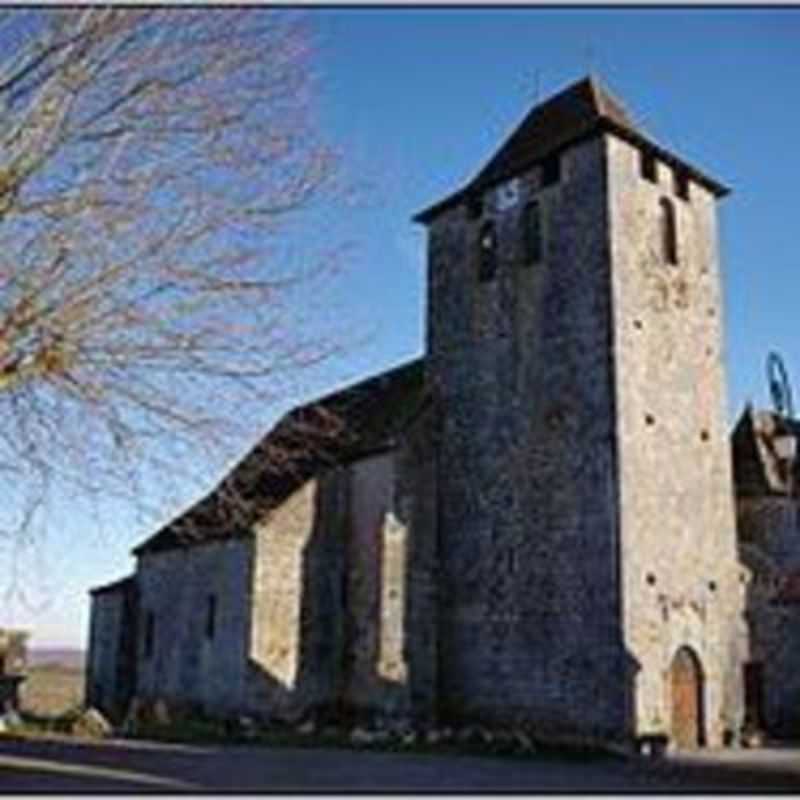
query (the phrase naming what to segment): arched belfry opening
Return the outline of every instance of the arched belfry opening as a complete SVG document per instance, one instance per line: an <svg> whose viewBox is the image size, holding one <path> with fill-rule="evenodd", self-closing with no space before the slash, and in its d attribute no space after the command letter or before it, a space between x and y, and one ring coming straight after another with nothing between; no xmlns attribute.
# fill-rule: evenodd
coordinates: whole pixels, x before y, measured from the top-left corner
<svg viewBox="0 0 800 800"><path fill-rule="evenodd" d="M691 648L684 646L677 651L673 659L669 673L671 708L671 737L677 748L684 749L694 749L705 745L704 705L704 676L701 663L697 655Z"/></svg>

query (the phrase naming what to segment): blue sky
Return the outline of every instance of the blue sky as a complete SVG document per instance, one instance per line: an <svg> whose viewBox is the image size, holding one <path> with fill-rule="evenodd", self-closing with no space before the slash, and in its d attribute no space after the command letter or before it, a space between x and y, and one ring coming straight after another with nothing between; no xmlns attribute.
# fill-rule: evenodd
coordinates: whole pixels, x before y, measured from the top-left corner
<svg viewBox="0 0 800 800"><path fill-rule="evenodd" d="M800 392L800 337L796 328L800 283L794 234L800 225L796 193L800 183L800 102L800 10L720 9L399 9L316 9L309 12L316 34L320 124L341 153L346 177L359 191L356 207L343 207L329 234L352 243L347 268L329 302L346 330L345 354L306 382L300 399L421 354L423 347L425 282L424 231L410 221L413 214L470 179L534 103L593 70L626 105L650 136L734 189L720 207L730 417L732 421L748 398L761 405L768 403L763 363L770 348L781 351ZM25 625L34 631L34 645L85 645L88 616L87 588L119 577L131 568L130 547L153 532L124 509L103 527L81 510L55 509L46 540L24 549L0 539L0 591L6 587L13 553L25 571L30 602L5 604L0 624ZM265 413L265 424L278 409Z"/></svg>

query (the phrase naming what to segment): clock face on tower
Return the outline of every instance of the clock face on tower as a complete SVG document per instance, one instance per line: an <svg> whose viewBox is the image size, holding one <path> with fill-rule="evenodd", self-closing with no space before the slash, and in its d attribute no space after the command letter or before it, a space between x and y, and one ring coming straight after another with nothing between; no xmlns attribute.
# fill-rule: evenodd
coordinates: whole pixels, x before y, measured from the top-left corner
<svg viewBox="0 0 800 800"><path fill-rule="evenodd" d="M515 178L498 187L496 194L495 205L498 212L502 212L513 207L518 203L520 190L519 185L520 183L519 178Z"/></svg>

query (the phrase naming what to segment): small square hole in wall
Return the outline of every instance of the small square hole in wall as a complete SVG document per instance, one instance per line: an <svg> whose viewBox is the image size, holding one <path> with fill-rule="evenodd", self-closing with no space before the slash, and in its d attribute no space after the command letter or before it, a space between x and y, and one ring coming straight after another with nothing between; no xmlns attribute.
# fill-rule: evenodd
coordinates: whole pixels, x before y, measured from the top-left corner
<svg viewBox="0 0 800 800"><path fill-rule="evenodd" d="M656 576L652 573L648 573L646 576L646 581L648 585L652 586L656 584Z"/></svg>
<svg viewBox="0 0 800 800"><path fill-rule="evenodd" d="M645 415L645 423L649 426L653 426L655 423L655 418L651 413L650 415L649 413Z"/></svg>
<svg viewBox="0 0 800 800"><path fill-rule="evenodd" d="M700 439L704 442L708 442L710 439L710 435L708 430L704 429L700 431Z"/></svg>

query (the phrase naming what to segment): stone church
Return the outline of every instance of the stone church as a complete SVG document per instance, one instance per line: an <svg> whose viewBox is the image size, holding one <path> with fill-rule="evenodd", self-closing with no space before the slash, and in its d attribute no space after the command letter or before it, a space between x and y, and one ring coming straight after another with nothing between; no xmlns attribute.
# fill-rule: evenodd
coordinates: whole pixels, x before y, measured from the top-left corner
<svg viewBox="0 0 800 800"><path fill-rule="evenodd" d="M348 720L397 716L421 724L531 725L542 731L628 742L664 734L679 746L716 745L735 740L745 721L745 666L753 663L745 613L750 571L739 559L722 349L723 336L716 203L729 192L723 184L650 138L606 88L590 76L536 106L470 183L416 216L428 231L427 356L290 412L225 479L243 482L258 501L245 516L231 517L218 490L136 548L135 574L92 591L88 702L112 714L121 715L133 696L191 704L213 715L247 714L295 721L320 712ZM296 446L305 421L323 412L341 421L341 432L276 467L268 453Z"/></svg>
<svg viewBox="0 0 800 800"><path fill-rule="evenodd" d="M738 545L741 562L747 569L745 613L749 631L748 660L743 664L744 692L748 726L779 737L796 738L800 729L800 508L796 488L800 483L800 462L797 458L797 443L800 438L800 423L781 414L756 410L747 406L733 431L732 442L738 525Z"/></svg>

